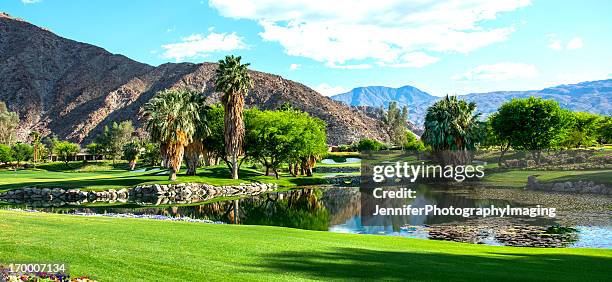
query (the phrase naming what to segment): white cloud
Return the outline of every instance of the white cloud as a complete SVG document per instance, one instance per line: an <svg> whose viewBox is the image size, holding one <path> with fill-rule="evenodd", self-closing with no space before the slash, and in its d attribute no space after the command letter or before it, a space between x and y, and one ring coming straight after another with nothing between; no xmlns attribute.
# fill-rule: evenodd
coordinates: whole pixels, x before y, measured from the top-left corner
<svg viewBox="0 0 612 282"><path fill-rule="evenodd" d="M341 69L350 69L348 70L357 69L368 69L372 68L372 65L368 64L349 64L339 65L335 63L331 62L329 62L325 64L325 65L330 68Z"/></svg>
<svg viewBox="0 0 612 282"><path fill-rule="evenodd" d="M349 91L349 89L339 86L332 86L326 83L322 83L312 88L319 93L325 96L330 96L347 92Z"/></svg>
<svg viewBox="0 0 612 282"><path fill-rule="evenodd" d="M569 40L565 46L565 48L564 49L563 42L563 41L557 38L556 34L548 34L547 36L549 40L549 42L548 47L556 51L569 50L573 50L582 48L584 45L583 41L581 37L575 37Z"/></svg>
<svg viewBox="0 0 612 282"><path fill-rule="evenodd" d="M233 33L219 33L211 32L205 36L201 34L195 34L182 38L181 42L163 45L161 47L165 50L161 56L165 58L171 58L179 61L186 58L205 57L214 52L238 50L247 48L247 45L243 42L243 38Z"/></svg>
<svg viewBox="0 0 612 282"><path fill-rule="evenodd" d="M585 45L580 37L574 37L567 43L566 48L568 50L580 49L581 48Z"/></svg>
<svg viewBox="0 0 612 282"><path fill-rule="evenodd" d="M467 53L497 42L505 41L514 30L512 26L493 28L485 28L481 26L482 22L495 19L499 13L512 11L530 5L530 0L496 1L481 0L463 1L448 1L428 0L414 1L392 0L368 1L338 0L334 1L318 0L274 1L266 0L210 0L209 5L218 10L222 16L239 19L248 19L257 21L264 31L259 34L265 41L278 42L288 55L306 57L321 62L330 67L339 66L364 66L373 63L383 66L408 67L421 67L435 62L432 52L454 52Z"/></svg>
<svg viewBox="0 0 612 282"><path fill-rule="evenodd" d="M523 79L535 78L540 74L534 65L522 63L506 62L502 62L500 63L485 65L480 65L464 73L453 76L452 79L456 80L471 81L500 81L520 78Z"/></svg>
<svg viewBox="0 0 612 282"><path fill-rule="evenodd" d="M292 63L294 64L290 64L289 69L292 71L299 69L301 66L302 65L298 64Z"/></svg>
<svg viewBox="0 0 612 282"><path fill-rule="evenodd" d="M398 68L408 67L419 68L432 64L440 60L439 58L427 55L426 53L420 52L414 52L410 53L403 54L399 59L400 63L389 64L388 66Z"/></svg>
<svg viewBox="0 0 612 282"><path fill-rule="evenodd" d="M561 40L557 39L555 34L548 34L547 36L549 40L549 42L548 47L553 50L557 51L561 51L563 48Z"/></svg>
<svg viewBox="0 0 612 282"><path fill-rule="evenodd" d="M33 4L42 2L42 0L22 0L20 1L24 4Z"/></svg>

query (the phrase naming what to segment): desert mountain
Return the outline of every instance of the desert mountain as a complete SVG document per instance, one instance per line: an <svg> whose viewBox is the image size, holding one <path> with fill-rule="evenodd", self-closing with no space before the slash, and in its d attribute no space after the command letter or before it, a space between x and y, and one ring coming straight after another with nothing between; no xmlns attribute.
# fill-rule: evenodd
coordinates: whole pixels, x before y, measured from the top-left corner
<svg viewBox="0 0 612 282"><path fill-rule="evenodd" d="M582 111L606 115L612 115L612 79L598 81L582 82L577 84L561 85L540 90L524 91L502 91L483 93L475 93L458 96L461 100L477 102L478 110L485 117L497 110L501 104L515 98L525 98L531 96L540 97L557 101L561 107L574 111ZM408 106L410 120L418 125L422 125L427 107L441 98L429 94L411 86L406 86L398 88L375 86L356 88L348 92L332 96L332 99L345 103L352 106L387 107L390 101L397 101L400 106Z"/></svg>
<svg viewBox="0 0 612 282"><path fill-rule="evenodd" d="M0 100L6 101L10 109L20 114L20 138L24 139L31 130L37 130L47 134L56 134L61 137L80 142L91 140L106 125L114 121L131 120L138 126L142 123L138 118L139 109L158 91L169 88L186 88L204 93L210 103L217 102L221 94L214 92L214 72L218 65L211 63L194 64L190 63L168 63L156 67L135 61L121 55L112 54L101 48L60 37L49 31L0 12ZM246 97L247 107L258 107L262 109L275 109L286 102L323 120L328 123L328 143L333 144L351 143L365 137L381 140L389 140L384 125L379 121L358 110L323 96L302 84L263 72L250 71L255 85Z"/></svg>

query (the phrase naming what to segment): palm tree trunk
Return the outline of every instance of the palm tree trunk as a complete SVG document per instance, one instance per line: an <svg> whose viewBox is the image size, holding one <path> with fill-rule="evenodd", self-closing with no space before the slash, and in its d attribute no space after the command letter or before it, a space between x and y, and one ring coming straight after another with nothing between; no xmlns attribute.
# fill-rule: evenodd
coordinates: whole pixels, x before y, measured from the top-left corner
<svg viewBox="0 0 612 282"><path fill-rule="evenodd" d="M243 112L244 106L244 95L238 91L233 93L226 93L224 98L224 135L226 151L231 157L231 169L232 179L238 179L238 156L241 154L244 134Z"/></svg>
<svg viewBox="0 0 612 282"><path fill-rule="evenodd" d="M174 181L176 180L177 174L179 172L183 157L184 151L184 145L179 143L172 143L167 146L167 155L169 160L170 172L169 180Z"/></svg>
<svg viewBox="0 0 612 282"><path fill-rule="evenodd" d="M196 171L200 161L200 156L203 150L203 146L201 142L197 140L193 140L195 141L185 147L185 161L187 166L187 170L186 175L196 175Z"/></svg>
<svg viewBox="0 0 612 282"><path fill-rule="evenodd" d="M238 167L239 169L238 163L238 159L236 154L232 154L231 159L231 175L232 179L238 179Z"/></svg>

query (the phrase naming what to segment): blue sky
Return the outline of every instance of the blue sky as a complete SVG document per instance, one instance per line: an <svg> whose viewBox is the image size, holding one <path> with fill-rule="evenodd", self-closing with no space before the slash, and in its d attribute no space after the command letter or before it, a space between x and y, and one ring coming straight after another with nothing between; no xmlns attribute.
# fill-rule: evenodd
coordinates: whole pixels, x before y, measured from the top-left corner
<svg viewBox="0 0 612 282"><path fill-rule="evenodd" d="M278 1L262 0L183 0L179 1L163 0L0 0L0 10L46 28L63 37L100 46L111 52L125 55L135 60L153 65L169 62L191 62L216 61L227 54L239 54L257 70L272 73L303 83L327 95L340 93L359 86L378 85L397 87L408 84L435 95L456 94L502 90L526 90L582 81L612 78L612 20L608 13L612 10L612 1L592 1L514 0L496 1L474 0L467 1L399 0L358 1L338 0L334 1L312 0Z"/></svg>

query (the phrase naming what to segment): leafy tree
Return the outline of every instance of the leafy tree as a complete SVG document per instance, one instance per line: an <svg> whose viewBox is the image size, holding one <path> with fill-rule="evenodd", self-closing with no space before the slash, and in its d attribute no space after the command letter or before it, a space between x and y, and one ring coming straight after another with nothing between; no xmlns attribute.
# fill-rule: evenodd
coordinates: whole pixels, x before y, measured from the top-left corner
<svg viewBox="0 0 612 282"><path fill-rule="evenodd" d="M513 148L519 150L531 150L539 162L539 154L538 150L546 149L552 147L554 140L559 137L566 122L565 113L554 100L547 100L540 98L530 97L522 99L514 99L501 105L498 111L491 120L491 125L494 132L500 139L505 141Z"/></svg>
<svg viewBox="0 0 612 282"><path fill-rule="evenodd" d="M19 115L15 112L11 112L3 101L0 101L0 144L4 144L10 146L11 146L16 138L16 130L19 123Z"/></svg>
<svg viewBox="0 0 612 282"><path fill-rule="evenodd" d="M17 161L17 165L19 166L21 161L27 161L32 159L33 155L33 147L25 143L18 142L11 147L12 151L12 155L14 160Z"/></svg>
<svg viewBox="0 0 612 282"><path fill-rule="evenodd" d="M55 146L60 142L58 138L54 133L53 135L49 136L46 137L42 139L42 142L45 147L48 148L47 152L47 156L50 161L52 158L52 156L55 152Z"/></svg>
<svg viewBox="0 0 612 282"><path fill-rule="evenodd" d="M67 166L68 162L71 157L74 157L79 153L80 149L79 145L75 143L72 143L68 141L58 141L54 147L54 153L58 156L60 160L64 161Z"/></svg>
<svg viewBox="0 0 612 282"><path fill-rule="evenodd" d="M215 90L223 93L221 100L224 110L224 130L225 152L230 155L231 173L232 179L238 179L238 157L242 151L243 140L245 131L243 119L244 97L253 84L248 72L247 68L250 64L241 64L241 57L230 56L226 56L224 60L220 60L218 69L216 71Z"/></svg>
<svg viewBox="0 0 612 282"><path fill-rule="evenodd" d="M599 136L598 130L602 119L602 117L598 115L585 112L569 112L570 117L568 119L561 142L564 146L571 147L592 146L598 142Z"/></svg>
<svg viewBox="0 0 612 282"><path fill-rule="evenodd" d="M98 142L102 147L106 155L113 160L113 163L121 157L124 145L131 141L134 128L131 121L123 121L119 123L115 122L114 121L110 127L105 126L102 134L98 138Z"/></svg>
<svg viewBox="0 0 612 282"><path fill-rule="evenodd" d="M246 134L245 139L245 149L247 157L263 164L266 168L266 176L272 170L278 179L278 169L282 163L287 163L295 167L300 166L305 174L310 176L314 165L312 158L316 158L327 151L325 125L321 120L310 116L303 112L289 109L281 111L268 111L250 110L245 113ZM296 171L290 169L292 173L297 175Z"/></svg>
<svg viewBox="0 0 612 282"><path fill-rule="evenodd" d="M403 145L406 141L407 134L408 130L406 127L408 116L408 110L406 106L405 106L400 110L397 105L397 102L390 102L387 111L383 111L383 120L385 124L389 127L389 134L391 138L392 143L399 146Z"/></svg>
<svg viewBox="0 0 612 282"><path fill-rule="evenodd" d="M160 147L163 155L167 156L169 165L171 171L169 179L174 181L182 163L184 151L184 147L192 142L199 118L199 107L194 101L193 95L198 94L185 90L166 90L158 93L144 106L143 111L146 122L145 126L154 142L160 143Z"/></svg>
<svg viewBox="0 0 612 282"><path fill-rule="evenodd" d="M610 116L606 116L600 120L597 131L598 131L598 141L602 144L608 144L612 143L612 117Z"/></svg>
<svg viewBox="0 0 612 282"><path fill-rule="evenodd" d="M358 151L362 152L365 151L379 151L383 149L385 149L386 146L382 143L376 140L371 139L367 138L364 138L359 141L357 145Z"/></svg>
<svg viewBox="0 0 612 282"><path fill-rule="evenodd" d="M12 148L8 146L3 144L0 144L0 162L6 164L13 161L13 153L11 149Z"/></svg>
<svg viewBox="0 0 612 282"><path fill-rule="evenodd" d="M144 148L143 157L143 161L147 163L151 166L156 166L160 163L161 159L160 147L159 144L153 143L145 143L143 147Z"/></svg>
<svg viewBox="0 0 612 282"><path fill-rule="evenodd" d="M142 149L140 142L136 141L132 141L124 145L123 151L123 155L125 159L129 162L129 166L130 170L134 170L141 153L141 147Z"/></svg>
<svg viewBox="0 0 612 282"><path fill-rule="evenodd" d="M104 147L100 144L93 142L89 144L86 147L87 152L93 156L94 160L97 160L97 157L105 152Z"/></svg>
<svg viewBox="0 0 612 282"><path fill-rule="evenodd" d="M206 159L223 159L231 171L231 164L227 158L227 155L225 150L224 131L224 111L221 105L211 105L204 108L204 113L209 130L209 134L203 139L204 149L207 155Z"/></svg>
<svg viewBox="0 0 612 282"><path fill-rule="evenodd" d="M420 151L425 151L425 147L422 141L418 139L417 138L412 132L407 132L406 135L405 139L406 141L403 145L404 150L421 152Z"/></svg>

